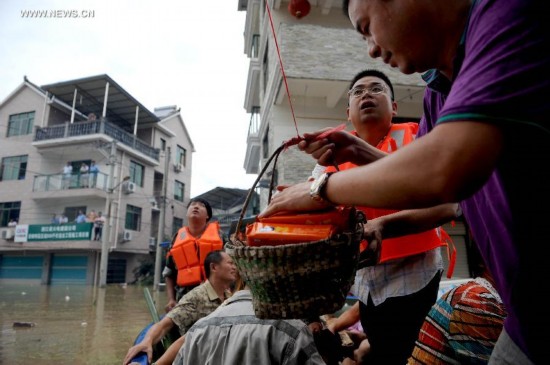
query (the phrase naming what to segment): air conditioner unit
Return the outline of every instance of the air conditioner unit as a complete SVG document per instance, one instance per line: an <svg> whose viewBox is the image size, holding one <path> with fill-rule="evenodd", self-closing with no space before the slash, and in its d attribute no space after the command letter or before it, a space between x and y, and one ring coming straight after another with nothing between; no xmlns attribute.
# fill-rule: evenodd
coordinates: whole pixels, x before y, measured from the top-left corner
<svg viewBox="0 0 550 365"><path fill-rule="evenodd" d="M153 203L152 204L152 209L156 211L160 210L157 203L155 202Z"/></svg>
<svg viewBox="0 0 550 365"><path fill-rule="evenodd" d="M12 229L8 229L6 230L2 230L1 233L1 238L7 240L12 239L14 235L14 233Z"/></svg>
<svg viewBox="0 0 550 365"><path fill-rule="evenodd" d="M176 163L175 162L174 167L175 172L181 172L183 170L184 166L182 163Z"/></svg>
<svg viewBox="0 0 550 365"><path fill-rule="evenodd" d="M155 247L156 245L156 238L154 237L150 237L149 240L149 246L151 247Z"/></svg>
<svg viewBox="0 0 550 365"><path fill-rule="evenodd" d="M123 188L123 189L126 194L128 194L132 193L136 191L136 184L133 182L127 181L129 182L124 183Z"/></svg>
<svg viewBox="0 0 550 365"><path fill-rule="evenodd" d="M123 241L130 241L132 238L132 232L128 230L124 230L123 235Z"/></svg>

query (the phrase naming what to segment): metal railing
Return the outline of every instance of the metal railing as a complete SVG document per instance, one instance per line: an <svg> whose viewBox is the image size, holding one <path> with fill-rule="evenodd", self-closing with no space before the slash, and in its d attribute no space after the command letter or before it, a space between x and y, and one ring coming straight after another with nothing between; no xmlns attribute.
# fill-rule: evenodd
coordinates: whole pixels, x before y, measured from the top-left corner
<svg viewBox="0 0 550 365"><path fill-rule="evenodd" d="M159 161L159 154L160 150L152 147L148 144L138 139L136 136L125 131L121 128L105 120L97 121L77 122L71 124L67 122L61 125L50 126L36 129L34 141L40 141L95 134L104 134L123 144L131 147L149 157Z"/></svg>
<svg viewBox="0 0 550 365"><path fill-rule="evenodd" d="M92 173L83 173L78 172L70 175L61 174L37 175L34 177L33 188L33 192L37 192L58 191L72 189L82 189L93 188L107 191L108 181L108 175L100 172L96 174Z"/></svg>

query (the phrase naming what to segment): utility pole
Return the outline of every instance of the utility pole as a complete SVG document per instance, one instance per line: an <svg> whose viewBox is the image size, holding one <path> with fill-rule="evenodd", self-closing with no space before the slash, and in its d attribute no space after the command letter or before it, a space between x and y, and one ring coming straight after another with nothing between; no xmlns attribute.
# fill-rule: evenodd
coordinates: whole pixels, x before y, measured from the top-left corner
<svg viewBox="0 0 550 365"><path fill-rule="evenodd" d="M166 205L167 187L168 175L171 158L171 148L167 147L165 158L165 164L163 182L161 201L161 209L159 222L159 226L156 245L156 251L154 273L154 290L158 290L159 288L161 274L162 252L162 248L160 245L164 238L164 231L166 211Z"/></svg>
<svg viewBox="0 0 550 365"><path fill-rule="evenodd" d="M106 223L102 231L102 243L100 265L100 277L99 284L102 289L106 286L107 276L108 261L109 249L111 245L110 238L110 226L112 221L111 212L111 204L113 188L113 177L115 169L116 157L116 142L112 140L111 144L109 160L110 167L110 171L108 176L106 202L104 212L105 210Z"/></svg>

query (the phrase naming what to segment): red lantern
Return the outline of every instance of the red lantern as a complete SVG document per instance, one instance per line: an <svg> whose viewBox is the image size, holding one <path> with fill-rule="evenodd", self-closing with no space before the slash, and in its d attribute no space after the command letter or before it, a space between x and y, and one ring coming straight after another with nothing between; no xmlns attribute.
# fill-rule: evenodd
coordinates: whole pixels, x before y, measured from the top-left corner
<svg viewBox="0 0 550 365"><path fill-rule="evenodd" d="M288 9L290 13L294 16L299 19L305 16L310 13L311 6L308 0L291 0L288 6Z"/></svg>

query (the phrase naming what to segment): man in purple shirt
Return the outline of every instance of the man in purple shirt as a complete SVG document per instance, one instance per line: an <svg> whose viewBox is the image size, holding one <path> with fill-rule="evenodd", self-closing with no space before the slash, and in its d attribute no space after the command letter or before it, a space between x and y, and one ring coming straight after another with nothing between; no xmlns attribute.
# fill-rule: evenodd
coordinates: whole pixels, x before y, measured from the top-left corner
<svg viewBox="0 0 550 365"><path fill-rule="evenodd" d="M546 308L541 305L540 293L550 292L550 272L544 256L538 251L547 243L550 199L548 168L550 164L550 128L546 120L550 111L550 77L549 14L542 9L543 2L532 0L459 0L450 2L441 0L410 1L406 0L344 0L344 8L354 27L368 42L370 56L377 57L404 73L423 72L428 85L425 97L421 133L426 135L391 155L368 165L322 177L323 184L297 184L276 195L262 215L270 215L281 210L310 210L323 208L332 203L390 208L419 208L460 200L462 209L509 314L489 363L527 364L547 363L550 355L548 329L550 321ZM306 140L299 146L324 165L345 160L365 164L369 162L360 143L339 132L318 141Z"/></svg>

